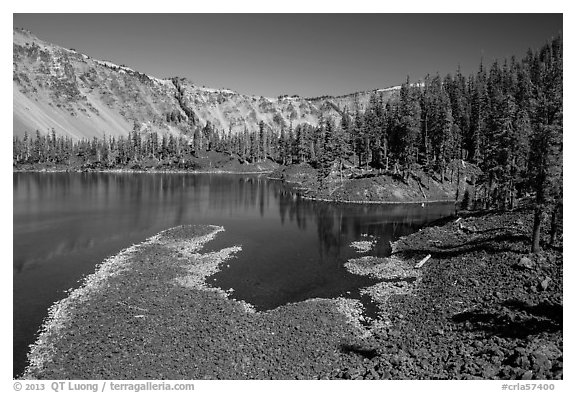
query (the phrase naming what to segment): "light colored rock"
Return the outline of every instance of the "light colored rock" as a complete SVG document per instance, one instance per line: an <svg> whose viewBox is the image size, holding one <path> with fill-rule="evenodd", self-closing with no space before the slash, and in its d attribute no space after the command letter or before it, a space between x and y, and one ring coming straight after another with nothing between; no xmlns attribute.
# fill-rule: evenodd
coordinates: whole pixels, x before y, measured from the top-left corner
<svg viewBox="0 0 576 393"><path fill-rule="evenodd" d="M514 265L520 268L527 269L534 269L535 267L535 263L528 257L525 256L523 257Z"/></svg>
<svg viewBox="0 0 576 393"><path fill-rule="evenodd" d="M546 291L551 283L552 281L550 277L546 276L545 279L540 282L540 288L544 291Z"/></svg>

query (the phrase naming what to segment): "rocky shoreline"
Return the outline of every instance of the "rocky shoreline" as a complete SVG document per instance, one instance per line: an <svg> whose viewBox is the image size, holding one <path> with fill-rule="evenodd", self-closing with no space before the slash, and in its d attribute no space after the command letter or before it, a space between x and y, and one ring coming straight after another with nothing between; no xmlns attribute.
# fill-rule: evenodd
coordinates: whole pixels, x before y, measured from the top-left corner
<svg viewBox="0 0 576 393"><path fill-rule="evenodd" d="M244 171L222 170L215 169L213 170L187 170L169 169L165 170L155 169L144 170L128 169L73 169L69 168L65 169L49 168L44 168L42 169L13 169L13 173L112 173L114 174L121 173L133 174L132 173L168 174L172 173L177 174L238 174L242 175L263 174L268 174L272 172L271 170L261 171Z"/></svg>
<svg viewBox="0 0 576 393"><path fill-rule="evenodd" d="M224 228L209 226L184 226L165 231L138 245L129 248L104 262L95 273L87 278L82 286L52 307L38 340L29 353L29 365L22 377L29 379L305 379L329 378L334 370L341 370L353 355L339 351L340 347L354 346L355 338L362 335L357 319L361 312L361 302L348 299L311 299L301 303L289 304L267 312L255 312L249 304L232 299L233 294L206 286L203 279L216 271L221 263L240 250L240 245L215 252L202 253L200 248Z"/></svg>
<svg viewBox="0 0 576 393"><path fill-rule="evenodd" d="M321 202L327 202L357 204L422 204L455 202L454 199L447 195L440 198L420 198L413 195L409 197L405 196L401 198L389 195L384 198L379 197L375 195L369 195L362 199L350 199L350 195L345 193L336 195L329 197L321 193L316 190L316 183L310 180L310 174L305 175L301 179L297 179L292 176L286 178L278 175L279 169L269 169L263 170L254 166L253 170L227 169L160 169L152 168L142 169L120 168L89 168L67 167L45 167L41 168L29 167L13 167L13 173L99 173L122 174L227 174L250 175L267 175L268 179L273 180L280 181L290 187L303 199Z"/></svg>
<svg viewBox="0 0 576 393"><path fill-rule="evenodd" d="M489 212L452 221L444 225L428 227L398 240L393 245L392 262L366 257L349 262L347 268L357 273L398 278L365 289L378 301L383 313L380 328L373 329L373 349L376 355L364 364L351 366L336 377L357 379L372 378L374 369L383 378L402 379L563 379L563 338L562 334L563 302L562 241L547 247L538 255L529 255L532 211L521 209L513 212ZM414 269L415 264L430 253L430 258L421 269Z"/></svg>
<svg viewBox="0 0 576 393"><path fill-rule="evenodd" d="M454 183L449 181L441 182L433 179L421 171L406 180L392 173L375 170L365 171L347 169L344 177L340 177L338 171L334 170L325 178L323 186L319 184L317 170L307 164L297 164L284 167L279 167L269 174L268 178L281 181L294 189L302 198L316 201L361 204L412 204L456 202L456 189L460 183L461 194L468 185L464 180ZM468 169L475 173L473 168Z"/></svg>
<svg viewBox="0 0 576 393"><path fill-rule="evenodd" d="M271 180L279 181L290 187L298 194L300 198L307 200L319 202L341 203L350 204L395 204L399 205L414 204L452 203L457 203L452 199L447 198L445 199L436 199L432 200L428 199L398 200L353 200L334 198L324 198L314 195L315 193L313 189L305 186L303 182L287 180L278 177L272 176L271 172L266 172L271 175L266 177Z"/></svg>
<svg viewBox="0 0 576 393"><path fill-rule="evenodd" d="M353 204L403 204L401 205L410 204L421 204L442 203L446 203L455 202L454 200L446 199L437 199L433 200L423 199L419 199L407 201L387 201L383 200L375 201L361 201L353 200L331 199L321 198L302 195L300 196L304 199L322 202L350 203Z"/></svg>
<svg viewBox="0 0 576 393"><path fill-rule="evenodd" d="M241 249L240 245L209 253L201 253L202 246L224 228L211 226L178 227L163 232L107 260L82 286L52 308L38 340L29 354L30 364L23 377L33 379L437 379L563 379L562 298L562 239L538 255L527 255L530 215L527 210L503 213L485 213L426 228L393 243L393 254L387 258L363 257L349 261L345 267L354 273L370 275L379 279L378 283L360 291L377 303L378 317L370 320L363 317L361 301L349 299L313 299L258 313L247 303L233 299L233 294L206 286L203 279L217 270L219 265ZM419 270L414 267L428 253L432 256Z"/></svg>

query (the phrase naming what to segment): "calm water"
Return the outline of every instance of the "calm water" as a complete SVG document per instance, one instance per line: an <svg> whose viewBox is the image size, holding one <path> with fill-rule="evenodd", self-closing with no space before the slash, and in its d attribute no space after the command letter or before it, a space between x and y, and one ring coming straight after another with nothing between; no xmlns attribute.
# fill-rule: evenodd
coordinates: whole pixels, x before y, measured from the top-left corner
<svg viewBox="0 0 576 393"><path fill-rule="evenodd" d="M370 255L385 256L390 250L389 241L416 230L428 222L452 213L453 204L435 204L423 208L419 205L354 205L319 203L300 199L279 182L256 176L208 174L64 174L13 173L14 291L14 376L24 370L27 347L35 340L36 333L51 304L65 296L64 290L76 287L81 278L94 271L94 266L107 257L164 229L183 224L212 224L224 226L226 230L206 245L206 249L214 250L233 245L242 245L242 251L220 272L209 278L207 282L225 289L234 288L234 297L248 301L260 310L273 308L279 305L315 297L358 296L358 289L371 283L369 279L347 273L343 266L345 260L358 255L350 246L351 241L364 239L362 234L376 236L377 242Z"/></svg>

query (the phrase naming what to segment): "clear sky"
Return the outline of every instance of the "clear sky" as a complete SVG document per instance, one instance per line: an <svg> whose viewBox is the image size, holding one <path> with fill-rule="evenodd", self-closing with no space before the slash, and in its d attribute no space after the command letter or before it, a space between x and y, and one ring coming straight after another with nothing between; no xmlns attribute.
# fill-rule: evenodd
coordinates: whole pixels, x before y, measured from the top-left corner
<svg viewBox="0 0 576 393"><path fill-rule="evenodd" d="M14 26L29 29L41 39L85 53L95 58L126 65L139 71L158 77L183 76L198 84L216 88L229 88L241 93L274 97L283 94L296 94L307 97L344 94L356 91L400 85L409 74L412 81L428 74L454 72L459 64L464 74L475 72L482 57L485 63L515 55L522 57L529 47L538 48L553 36L562 32L562 14L13 14Z"/></svg>

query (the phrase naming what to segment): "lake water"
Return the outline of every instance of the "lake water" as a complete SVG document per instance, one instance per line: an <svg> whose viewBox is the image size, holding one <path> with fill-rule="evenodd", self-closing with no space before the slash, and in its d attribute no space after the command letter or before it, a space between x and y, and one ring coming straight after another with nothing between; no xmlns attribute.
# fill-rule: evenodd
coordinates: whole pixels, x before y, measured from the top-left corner
<svg viewBox="0 0 576 393"><path fill-rule="evenodd" d="M349 296L359 298L358 289L372 283L370 279L348 273L343 266L347 259L360 255L350 246L351 242L374 236L377 242L368 255L385 256L390 252L390 241L415 231L427 223L453 213L453 204L411 205L358 205L315 202L301 199L282 183L259 176L203 174L13 173L13 235L14 375L21 373L25 365L27 348L33 341L50 304L66 296L66 289L78 287L81 278L93 272L96 265L106 258L165 229L182 224L212 224L224 226L226 230L205 246L205 250L214 250L233 245L242 245L242 251L219 272L206 281L225 289L234 288L234 298L246 300L260 310L270 309L286 303L317 297Z"/></svg>

